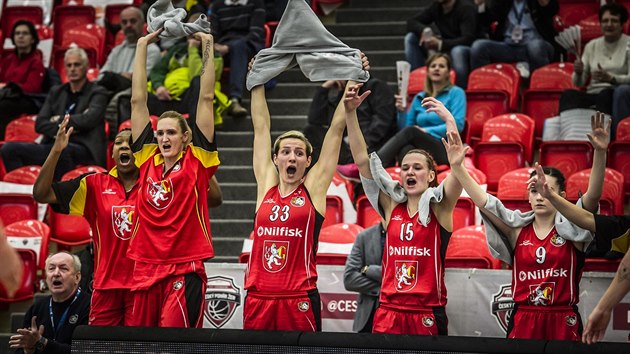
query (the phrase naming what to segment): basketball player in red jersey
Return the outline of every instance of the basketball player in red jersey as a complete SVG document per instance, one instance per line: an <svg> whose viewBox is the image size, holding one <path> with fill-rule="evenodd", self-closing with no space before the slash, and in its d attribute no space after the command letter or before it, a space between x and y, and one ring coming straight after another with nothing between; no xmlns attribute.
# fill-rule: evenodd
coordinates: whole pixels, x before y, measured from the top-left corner
<svg viewBox="0 0 630 354"><path fill-rule="evenodd" d="M157 31L139 39L137 44L132 82L132 131L135 162L140 171L140 186L136 207L137 219L132 233L128 257L136 261L134 272L134 325L143 326L178 327L202 327L204 297L207 278L203 261L214 256L211 238L206 194L209 182L219 164L218 155L214 141L213 105L215 72L213 60L213 36L197 32L193 37L200 41L203 49L202 70L196 122L191 128L179 113L169 110L159 117L155 138L150 122L147 104L147 78L146 67L147 45L156 41L161 31Z"/></svg>
<svg viewBox="0 0 630 354"><path fill-rule="evenodd" d="M248 291L244 308L243 329L258 330L282 330L321 331L321 303L317 289L316 252L319 232L324 219L326 204L326 193L335 171L345 124L345 114L343 104L338 105L323 143L321 156L328 156L321 159L306 172L311 163L312 146L301 132L289 131L278 137L273 145L273 156L269 156L270 144L270 114L266 102L264 85L252 88L252 120L254 128L253 168L257 183L257 199L253 245L245 276L245 287ZM349 81L345 92L357 92L362 85ZM367 58L363 57L364 70L369 70Z"/></svg>
<svg viewBox="0 0 630 354"><path fill-rule="evenodd" d="M509 320L507 338L516 338L581 341L582 323L577 307L579 300L579 288L584 262L584 243L570 241L564 238L558 221L556 208L538 191L531 179L528 185L529 199L532 209L529 213L518 214L504 208L504 220L488 209L497 199L488 195L469 175L463 164L466 151L458 134L451 132L448 135L449 142L444 141L452 170L485 217L484 222L489 223L507 238L512 254L512 292L515 305ZM583 209L596 213L602 190L610 124L605 128L603 113L592 117L592 133L587 135L595 149L592 171L587 192L581 198ZM565 188L564 177L560 171L554 168L543 168L550 188L565 198ZM509 219L513 219L525 214L523 226L515 227L509 224ZM486 235L490 238L490 228L486 225Z"/></svg>
<svg viewBox="0 0 630 354"><path fill-rule="evenodd" d="M349 141L354 160L357 164L366 193L383 218L387 231L382 266L383 273L379 308L375 312L372 332L379 333L433 335L446 335L448 322L445 310L447 300L444 279L444 257L452 229L452 213L462 189L457 180L449 175L438 188L435 162L429 152L422 150L411 150L404 157L401 164L402 199L375 186L375 180L383 178L384 171L375 154L368 158L367 149L354 110L348 110L347 125ZM435 112L446 124L447 130L457 130L454 118L441 102L430 96L421 102L428 112ZM348 93L345 105L353 107L357 100ZM370 169L373 163L376 170Z"/></svg>
<svg viewBox="0 0 630 354"><path fill-rule="evenodd" d="M132 283L133 261L127 258L126 254L135 216L134 212L137 192L138 170L135 166L129 143L131 132L128 130L120 132L115 138L113 156L116 166L107 173L98 173L86 175L67 181L53 183L54 171L62 151L66 147L73 128L67 129L68 117L60 125L53 148L49 154L34 185L33 196L39 203L49 203L54 210L61 213L84 216L90 225L93 232L95 263L93 290L89 320L90 325L109 326L129 325L133 311L133 300L130 290Z"/></svg>

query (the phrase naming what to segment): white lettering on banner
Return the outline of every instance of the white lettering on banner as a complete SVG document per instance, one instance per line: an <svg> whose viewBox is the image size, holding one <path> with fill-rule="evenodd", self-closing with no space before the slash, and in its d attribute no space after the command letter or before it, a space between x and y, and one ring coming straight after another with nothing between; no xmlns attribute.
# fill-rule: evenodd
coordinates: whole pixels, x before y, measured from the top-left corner
<svg viewBox="0 0 630 354"><path fill-rule="evenodd" d="M523 271L519 272L519 281L532 280L536 280L543 279L551 277L560 277L564 278L568 277L568 272L563 268L558 269L552 268L539 270L531 271L526 271L528 272Z"/></svg>
<svg viewBox="0 0 630 354"><path fill-rule="evenodd" d="M396 255L401 256L430 256L430 249L425 247L419 248L421 247L405 246L401 246L397 247L391 246L389 248L389 255L392 256Z"/></svg>
<svg viewBox="0 0 630 354"><path fill-rule="evenodd" d="M357 301L349 300L342 300L338 301L332 300L328 303L327 308L329 312L356 312L357 306Z"/></svg>
<svg viewBox="0 0 630 354"><path fill-rule="evenodd" d="M284 226L282 227L262 227L262 226L257 229L257 236L277 236L296 237L303 238L303 230L296 228L289 228Z"/></svg>

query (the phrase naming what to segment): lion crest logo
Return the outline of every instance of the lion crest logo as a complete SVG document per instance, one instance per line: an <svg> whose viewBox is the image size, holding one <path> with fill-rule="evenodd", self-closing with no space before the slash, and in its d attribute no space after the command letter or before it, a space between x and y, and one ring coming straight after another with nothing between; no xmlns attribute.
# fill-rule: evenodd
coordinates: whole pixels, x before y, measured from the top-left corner
<svg viewBox="0 0 630 354"><path fill-rule="evenodd" d="M129 240L131 236L135 214L135 210L134 206L126 205L122 206L112 206L111 213L112 211L112 225L115 236L123 240Z"/></svg>
<svg viewBox="0 0 630 354"><path fill-rule="evenodd" d="M158 210L162 210L169 206L173 199L173 190L172 183L170 179L166 180L154 181L150 176L147 181L147 187L146 191L147 199L154 208Z"/></svg>
<svg viewBox="0 0 630 354"><path fill-rule="evenodd" d="M418 268L418 261L395 261L395 267L396 289L399 292L406 292L412 290L415 286L417 282Z"/></svg>
<svg viewBox="0 0 630 354"><path fill-rule="evenodd" d="M268 271L273 273L281 271L285 266L287 262L288 253L289 247L289 241L279 241L265 240L263 246L263 265L264 269Z"/></svg>

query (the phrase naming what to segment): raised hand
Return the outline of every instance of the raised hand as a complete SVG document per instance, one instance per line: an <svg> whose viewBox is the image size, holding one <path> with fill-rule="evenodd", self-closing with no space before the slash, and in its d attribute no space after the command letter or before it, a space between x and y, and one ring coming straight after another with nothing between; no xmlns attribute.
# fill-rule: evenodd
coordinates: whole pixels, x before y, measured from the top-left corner
<svg viewBox="0 0 630 354"><path fill-rule="evenodd" d="M600 310L597 306L595 308L589 316L582 337L582 342L589 344L592 344L597 342L603 338L607 327L611 317L611 311Z"/></svg>
<svg viewBox="0 0 630 354"><path fill-rule="evenodd" d="M362 52L361 51L360 56L362 62L363 70L368 71L370 70L370 67L368 57Z"/></svg>
<svg viewBox="0 0 630 354"><path fill-rule="evenodd" d="M606 123L605 117L604 113L600 112L595 112L597 113L591 116L591 124L592 132L587 134L587 136L594 149L599 150L607 150L610 139L610 129L612 120L610 120Z"/></svg>
<svg viewBox="0 0 630 354"><path fill-rule="evenodd" d="M357 109L363 101L371 92L370 90L365 91L362 95L359 95L358 92L363 85L363 84L359 83L354 85L349 85L345 94L344 99L344 105L347 112L349 112Z"/></svg>
<svg viewBox="0 0 630 354"><path fill-rule="evenodd" d="M551 191L547 182L542 166L535 162L535 166L536 175L531 177L527 182L528 188L531 189L533 188L545 198L549 198Z"/></svg>
<svg viewBox="0 0 630 354"><path fill-rule="evenodd" d="M66 115L63 120L59 125L59 128L55 140L53 147L56 151L60 152L64 150L67 146L69 142L69 138L72 133L74 129L73 127L66 129L69 123L69 115Z"/></svg>
<svg viewBox="0 0 630 354"><path fill-rule="evenodd" d="M138 40L139 44L142 40L143 41L148 45L149 44L155 43L160 40L159 39L160 34L162 33L164 29L162 28L152 33L148 33L148 34L142 37Z"/></svg>
<svg viewBox="0 0 630 354"><path fill-rule="evenodd" d="M442 138L443 145L444 144L450 166L457 166L462 165L465 159L466 153L470 147L464 145L458 132L456 131L448 131L446 135L448 139Z"/></svg>
<svg viewBox="0 0 630 354"><path fill-rule="evenodd" d="M434 112L445 122L453 121L454 123L454 118L448 109L444 105L441 101L438 100L434 97L427 97L422 100L421 105L426 108L426 112Z"/></svg>

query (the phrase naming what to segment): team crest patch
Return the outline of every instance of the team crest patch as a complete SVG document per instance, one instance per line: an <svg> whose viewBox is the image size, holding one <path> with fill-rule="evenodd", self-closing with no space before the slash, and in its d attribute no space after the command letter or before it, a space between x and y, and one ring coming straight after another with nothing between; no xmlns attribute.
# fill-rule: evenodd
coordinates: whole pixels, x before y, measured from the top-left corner
<svg viewBox="0 0 630 354"><path fill-rule="evenodd" d="M179 160L172 168L171 172L177 172L181 170L181 163Z"/></svg>
<svg viewBox="0 0 630 354"><path fill-rule="evenodd" d="M293 197L290 202L291 205L297 207L301 207L305 205L305 198L301 196L295 196L297 197Z"/></svg>
<svg viewBox="0 0 630 354"><path fill-rule="evenodd" d="M541 306L547 306L553 304L553 296L554 292L555 284L554 282L544 282L538 285L530 285L530 290L529 301L530 305Z"/></svg>
<svg viewBox="0 0 630 354"><path fill-rule="evenodd" d="M204 316L213 327L220 328L228 322L229 322L236 310L241 304L241 295L240 288L235 285L234 279L222 276L208 277L205 298L205 305Z"/></svg>
<svg viewBox="0 0 630 354"><path fill-rule="evenodd" d="M577 316L575 315L569 315L565 317L565 321L568 326L572 326L576 325L577 321Z"/></svg>
<svg viewBox="0 0 630 354"><path fill-rule="evenodd" d="M272 272L278 272L282 270L285 266L287 262L289 243L288 241L281 241L265 240L263 244L263 266L267 271Z"/></svg>
<svg viewBox="0 0 630 354"><path fill-rule="evenodd" d="M173 191L172 184L170 179L166 180L162 180L154 182L150 176L147 181L146 197L151 205L158 210L162 210L169 206L173 199Z"/></svg>
<svg viewBox="0 0 630 354"><path fill-rule="evenodd" d="M305 301L302 301L298 303L298 307L299 311L304 312L308 311L310 307L310 306L309 302Z"/></svg>
<svg viewBox="0 0 630 354"><path fill-rule="evenodd" d="M555 234L551 237L550 241L554 246L559 247L565 244L566 242L566 240L558 235L556 234Z"/></svg>
<svg viewBox="0 0 630 354"><path fill-rule="evenodd" d="M434 324L434 320L432 317L428 316L423 316L422 319L422 324L426 327L432 327Z"/></svg>
<svg viewBox="0 0 630 354"><path fill-rule="evenodd" d="M134 206L126 205L124 206L112 206L112 225L115 236L123 240L128 240L131 236L134 217Z"/></svg>
<svg viewBox="0 0 630 354"><path fill-rule="evenodd" d="M68 320L69 324L76 324L78 321L78 316L79 318L78 314L75 314L71 316L70 317Z"/></svg>
<svg viewBox="0 0 630 354"><path fill-rule="evenodd" d="M176 290L180 290L183 286L183 282L178 280L178 281L173 282L173 289Z"/></svg>
<svg viewBox="0 0 630 354"><path fill-rule="evenodd" d="M397 284L396 285L396 290L399 292L406 292L412 290L415 286L417 282L418 266L418 261L395 261L395 276Z"/></svg>
<svg viewBox="0 0 630 354"><path fill-rule="evenodd" d="M491 305L492 314L500 327L506 334L509 321L511 317L514 306L514 302L512 296L512 291L511 284L503 284L497 293L493 294Z"/></svg>

